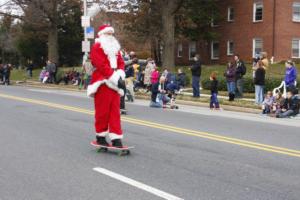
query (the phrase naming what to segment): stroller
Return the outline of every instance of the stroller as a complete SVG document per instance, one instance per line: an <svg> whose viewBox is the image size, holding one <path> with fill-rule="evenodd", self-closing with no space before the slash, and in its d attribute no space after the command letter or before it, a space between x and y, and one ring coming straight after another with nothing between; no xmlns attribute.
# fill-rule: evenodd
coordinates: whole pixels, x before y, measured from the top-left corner
<svg viewBox="0 0 300 200"><path fill-rule="evenodd" d="M273 95L274 97L277 93L281 92L281 88L283 91L282 95L285 99L287 97L287 93L288 89L292 89L290 88L288 88L285 82L286 81L282 81L280 86L276 88L275 87L273 91ZM297 83L296 81L295 81L293 89L296 89Z"/></svg>

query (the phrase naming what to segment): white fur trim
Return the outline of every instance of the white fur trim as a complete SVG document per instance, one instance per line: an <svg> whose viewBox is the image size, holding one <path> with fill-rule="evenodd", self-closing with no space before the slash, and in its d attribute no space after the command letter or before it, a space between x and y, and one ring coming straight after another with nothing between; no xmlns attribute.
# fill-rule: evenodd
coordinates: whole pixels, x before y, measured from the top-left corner
<svg viewBox="0 0 300 200"><path fill-rule="evenodd" d="M115 70L108 80L110 82L116 86L118 85L118 82L120 78L120 74L116 71Z"/></svg>
<svg viewBox="0 0 300 200"><path fill-rule="evenodd" d="M94 97L94 95L97 91L100 86L105 83L106 83L106 80L101 80L103 81L98 81L90 85L88 85L87 92L87 96L90 97Z"/></svg>
<svg viewBox="0 0 300 200"><path fill-rule="evenodd" d="M114 28L112 27L107 27L102 30L98 32L98 34L99 36L103 34L111 32L112 33L114 33Z"/></svg>
<svg viewBox="0 0 300 200"><path fill-rule="evenodd" d="M120 76L122 80L126 80L125 79L126 74L125 74L124 70L118 69L117 72Z"/></svg>
<svg viewBox="0 0 300 200"><path fill-rule="evenodd" d="M100 133L96 133L96 135L102 137L106 137L108 135L108 131Z"/></svg>
<svg viewBox="0 0 300 200"><path fill-rule="evenodd" d="M101 80L103 81L98 81L88 86L87 91L87 96L93 98L99 87L103 84L105 84L110 88L116 91L117 91L120 96L124 96L124 91L116 86L117 85L112 84L110 81L106 80Z"/></svg>
<svg viewBox="0 0 300 200"><path fill-rule="evenodd" d="M123 139L123 135L118 135L114 133L110 133L108 134L110 139L110 140L121 139Z"/></svg>

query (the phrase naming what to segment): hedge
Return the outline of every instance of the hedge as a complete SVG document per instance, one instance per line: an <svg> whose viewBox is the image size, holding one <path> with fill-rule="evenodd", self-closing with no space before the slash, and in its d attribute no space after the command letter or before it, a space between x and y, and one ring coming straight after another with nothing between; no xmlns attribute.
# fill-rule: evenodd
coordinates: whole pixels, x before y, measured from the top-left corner
<svg viewBox="0 0 300 200"><path fill-rule="evenodd" d="M266 81L265 91L273 91L274 88L279 87L281 83L284 80L281 78L277 78L271 77L273 78L267 78ZM244 92L248 93L252 93L255 92L255 87L253 81L253 79L254 78L246 76L248 77L244 77ZM219 84L218 89L221 91L227 91L227 88L226 79L222 77L223 78L218 78ZM205 78L203 79L202 80L202 87L207 90L210 90L210 82L209 78Z"/></svg>

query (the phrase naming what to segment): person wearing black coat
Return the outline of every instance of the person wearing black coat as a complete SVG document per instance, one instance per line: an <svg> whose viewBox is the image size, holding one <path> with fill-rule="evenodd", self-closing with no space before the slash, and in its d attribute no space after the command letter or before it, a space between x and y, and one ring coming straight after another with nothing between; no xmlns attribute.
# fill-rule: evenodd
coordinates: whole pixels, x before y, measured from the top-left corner
<svg viewBox="0 0 300 200"><path fill-rule="evenodd" d="M0 83L2 83L4 78L3 77L3 66L4 65L0 64Z"/></svg>
<svg viewBox="0 0 300 200"><path fill-rule="evenodd" d="M210 109L218 109L220 108L218 99L217 95L218 97L218 81L216 75L217 74L213 72L210 77L211 85L210 87L211 91L210 105Z"/></svg>
<svg viewBox="0 0 300 200"><path fill-rule="evenodd" d="M236 97L241 98L243 97L244 80L243 76L246 74L246 67L243 61L241 59L240 61L239 55L235 55L234 57L236 68Z"/></svg>
<svg viewBox="0 0 300 200"><path fill-rule="evenodd" d="M33 61L29 61L28 65L27 66L27 73L30 78L32 78L33 74L32 73L34 66L32 62Z"/></svg>
<svg viewBox="0 0 300 200"><path fill-rule="evenodd" d="M264 95L265 79L265 75L266 73L264 68L263 67L262 61L260 61L256 64L258 65L257 71L256 69L255 74L254 82L255 88L255 100L256 104L261 105L264 99Z"/></svg>
<svg viewBox="0 0 300 200"><path fill-rule="evenodd" d="M300 105L300 101L298 97L296 95L295 97L296 91L294 90L290 90L292 91L288 91L287 95L287 99L285 99L283 107L280 111L276 113L276 117L279 118L285 118L293 116L297 116L295 115L299 114Z"/></svg>
<svg viewBox="0 0 300 200"><path fill-rule="evenodd" d="M193 93L193 97L200 97L200 80L202 68L201 65L200 57L197 53L194 58L194 63L190 69L192 74L192 83Z"/></svg>

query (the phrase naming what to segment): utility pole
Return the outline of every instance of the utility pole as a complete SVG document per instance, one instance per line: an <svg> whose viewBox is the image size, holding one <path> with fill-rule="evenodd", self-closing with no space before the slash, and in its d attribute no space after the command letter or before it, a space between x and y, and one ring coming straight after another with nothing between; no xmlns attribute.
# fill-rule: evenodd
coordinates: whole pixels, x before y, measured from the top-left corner
<svg viewBox="0 0 300 200"><path fill-rule="evenodd" d="M88 57L88 55L90 51L91 45L91 41L88 39L94 39L95 37L95 33L94 29L91 25L91 13L88 13L88 3L92 3L87 0L83 0L83 8L82 25L84 32L84 38L82 42L82 52L84 53L83 60L83 64L84 64Z"/></svg>
<svg viewBox="0 0 300 200"><path fill-rule="evenodd" d="M90 25L90 19L87 12L87 0L83 0L83 12L82 21L82 25L84 32L84 41L82 43L82 52L84 52L83 59L83 63L85 62L88 56L88 54L90 51L90 41L88 41L87 34L87 27L91 26Z"/></svg>

